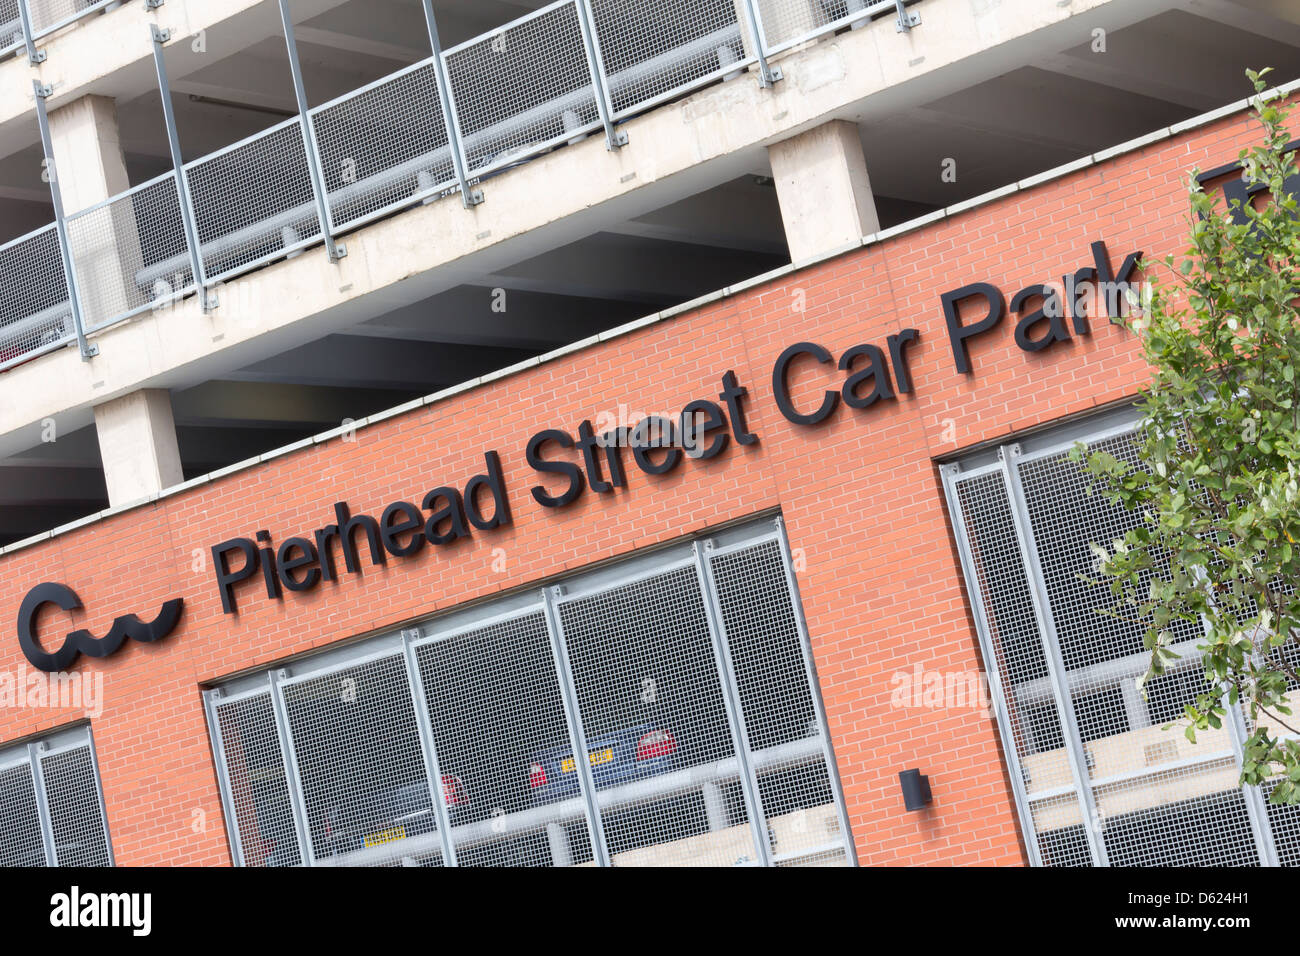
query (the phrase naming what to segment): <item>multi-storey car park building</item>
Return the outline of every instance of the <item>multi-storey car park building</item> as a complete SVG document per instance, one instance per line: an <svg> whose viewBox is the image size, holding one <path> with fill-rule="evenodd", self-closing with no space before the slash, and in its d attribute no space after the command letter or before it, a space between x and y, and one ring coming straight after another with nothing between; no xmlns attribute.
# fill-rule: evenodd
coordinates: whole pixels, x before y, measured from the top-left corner
<svg viewBox="0 0 1300 956"><path fill-rule="evenodd" d="M1146 370L1107 293L1186 241L1185 179L1195 166L1209 189L1244 189L1231 163L1258 135L1245 106L1244 68L1271 66L1282 89L1300 74L1300 8L1285 0L401 0L0 0L0 593L0 859L7 863L230 864L1294 864L1300 857L1300 817L1235 784L1241 722L1190 743L1168 723L1198 679L1194 632L1182 665L1140 696L1141 634L1096 613L1089 544L1126 528L1062 456L1077 439L1100 441L1123 456Z"/></svg>

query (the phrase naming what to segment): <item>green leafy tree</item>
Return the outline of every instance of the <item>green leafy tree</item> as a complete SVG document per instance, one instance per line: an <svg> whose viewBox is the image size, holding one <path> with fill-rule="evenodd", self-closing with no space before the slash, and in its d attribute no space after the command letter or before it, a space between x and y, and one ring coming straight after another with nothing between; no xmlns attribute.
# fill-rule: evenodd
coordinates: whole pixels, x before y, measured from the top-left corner
<svg viewBox="0 0 1300 956"><path fill-rule="evenodd" d="M1147 261L1141 306L1130 291L1127 325L1139 339L1154 375L1138 401L1144 421L1135 437L1139 460L1131 463L1078 446L1073 453L1096 479L1092 491L1141 517L1122 540L1092 544L1115 604L1103 612L1142 623L1151 662L1138 687L1165 672L1177 655L1171 648L1179 621L1206 628L1202 649L1206 688L1185 706L1186 736L1224 725L1227 705L1241 703L1249 723L1240 783L1257 784L1276 777L1272 802L1300 804L1300 726L1286 697L1300 686L1300 386L1296 370L1300 363L1300 223L1295 196L1288 195L1283 183L1297 175L1295 155L1288 153L1290 104L1265 95L1264 72L1247 72L1256 89L1255 114L1264 131L1263 143L1240 154L1244 179L1266 187L1240 206L1239 216L1190 180L1190 247L1158 271Z"/></svg>

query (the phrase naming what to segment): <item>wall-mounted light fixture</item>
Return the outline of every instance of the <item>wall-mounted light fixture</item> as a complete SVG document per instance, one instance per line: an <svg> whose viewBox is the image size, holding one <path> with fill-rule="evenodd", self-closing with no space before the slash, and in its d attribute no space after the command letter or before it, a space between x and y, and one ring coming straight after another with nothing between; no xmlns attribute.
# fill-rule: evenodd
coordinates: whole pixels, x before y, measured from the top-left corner
<svg viewBox="0 0 1300 956"><path fill-rule="evenodd" d="M924 809L932 800L932 796L929 777L921 773L919 769L909 769L899 773L906 811L918 811Z"/></svg>

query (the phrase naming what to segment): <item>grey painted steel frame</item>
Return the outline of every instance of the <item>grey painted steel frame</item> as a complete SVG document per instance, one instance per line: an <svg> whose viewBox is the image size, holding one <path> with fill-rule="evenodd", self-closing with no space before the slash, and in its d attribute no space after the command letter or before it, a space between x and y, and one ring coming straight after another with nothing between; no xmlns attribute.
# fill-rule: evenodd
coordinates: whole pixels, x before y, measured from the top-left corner
<svg viewBox="0 0 1300 956"><path fill-rule="evenodd" d="M1070 763L1083 813L1085 831L1095 865L1108 866L1106 850L1099 831L1101 823L1097 810L1083 746L1077 730L1078 725L1066 677L1066 672L1044 579L1017 465L1021 445L1015 443L1001 447L999 451L1011 512L1030 589L1031 599L1038 624Z"/></svg>
<svg viewBox="0 0 1300 956"><path fill-rule="evenodd" d="M613 108L606 81L606 73L602 51L594 26L594 19L590 6L590 0L574 0L577 12L593 83L597 108L606 133L606 147L610 150L627 145L629 139L626 131L616 129L612 118Z"/></svg>
<svg viewBox="0 0 1300 956"><path fill-rule="evenodd" d="M456 850L451 837L451 824L431 720L428 711L426 694L412 644L412 634L416 640L422 634L418 628L402 632L402 646L407 678L412 690L411 698L417 724L426 770L431 802L434 809L442 851L443 866L457 866Z"/></svg>
<svg viewBox="0 0 1300 956"><path fill-rule="evenodd" d="M337 262L347 254L346 245L337 243L334 237L334 227L328 203L312 119L307 100L291 15L288 6L288 0L278 0L278 7L285 39L299 115L301 132L322 234L330 261Z"/></svg>
<svg viewBox="0 0 1300 956"><path fill-rule="evenodd" d="M86 745L89 750L92 771L100 810L102 827L110 866L115 866L115 859L101 780L96 748L94 742L92 728L87 724L86 729Z"/></svg>
<svg viewBox="0 0 1300 956"><path fill-rule="evenodd" d="M452 622L446 632L437 624L381 636L331 652L300 663L302 673L290 679L287 668L274 668L262 677L251 675L205 693L205 708L214 745L233 856L246 866L230 814L231 788L215 712L218 705L266 693L269 684L277 735L304 865L316 865L289 724L283 703L281 682L303 680L399 653L404 654L426 766L439 781L431 722L421 705L424 693L415 651L428 643L524 614L543 612L572 752L587 753L585 730L577 706L577 697L557 607L568 591L561 584L494 601L479 610L475 605L434 620ZM698 544L682 542L635 556L606 569L590 569L575 576L576 581L596 581L580 593L595 594L668 571L693 567L701 585L717 664L719 646L723 654L723 691L735 695L723 701L742 729L745 721L736 702L729 650L712 590L712 572L706 555L701 566ZM835 802L846 859L857 866L855 845L848 823L841 782L810 649L799 593L780 519L771 519L776 529L762 532L753 523L715 533L713 557L777 541L789 596L794 607L801 651L820 734L819 750L825 762ZM595 863L609 867L610 859L599 811L599 800L588 761L575 761L580 769L578 783ZM751 822L763 829L755 850L771 861L765 838L766 815L761 811L755 779L756 769L746 742L736 745L736 763ZM449 816L439 782L433 790L444 862L456 865Z"/></svg>
<svg viewBox="0 0 1300 956"><path fill-rule="evenodd" d="M48 867L58 867L57 852L52 827L52 823L40 760L40 754L45 746L43 742L30 742L26 747L34 792L36 796L41 833Z"/></svg>
<svg viewBox="0 0 1300 956"><path fill-rule="evenodd" d="M753 39L755 52L760 68L760 85L769 88L784 77L780 68L772 67L768 60L769 53L767 46L761 13L756 0L743 0L748 28ZM742 31L746 28L742 25Z"/></svg>
<svg viewBox="0 0 1300 956"><path fill-rule="evenodd" d="M451 88L431 0L422 0L422 4L433 58L437 83L453 166L465 209L481 203L485 200L481 190L473 189L467 177L465 156L462 145L453 92Z"/></svg>
<svg viewBox="0 0 1300 956"><path fill-rule="evenodd" d="M774 521L780 556L784 566L786 580L795 613L795 617L805 669L817 721L821 733L828 775L845 845L846 857L853 866L858 866L856 844L849 822L837 758L831 743L831 737L818 677L798 582L793 567L790 547L783 517L775 517Z"/></svg>
<svg viewBox="0 0 1300 956"><path fill-rule="evenodd" d="M1264 866L1278 866L1275 838L1260 787L1243 787L1243 797L1260 861ZM1239 705L1229 708L1228 728L1232 754L1240 765L1244 757L1243 746L1246 733L1241 709ZM1078 439L1045 445L1027 454L1017 451L1014 469L1018 480L1020 462L1032 461L1061 454L1072 448ZM1141 423L1138 418L1121 424L1111 425L1087 434L1083 440L1091 444L1131 433ZM1106 778L1095 786L1109 785L1123 779L1139 779L1146 775L1146 771L1136 771L1119 778ZM1173 765L1178 766L1213 762L1221 757L1211 754ZM1028 513L1026 509L1025 520L1028 524Z"/></svg>
<svg viewBox="0 0 1300 956"><path fill-rule="evenodd" d="M187 243L194 286L198 291L203 312L207 312L216 306L215 296L210 296L202 259L191 193L180 146L168 76L165 65L163 45L170 37L170 31L161 29L156 25L151 25L151 34L155 67L178 195L181 215Z"/></svg>
<svg viewBox="0 0 1300 956"><path fill-rule="evenodd" d="M708 622L714 659L730 731L739 766L742 791L757 853L763 867L772 867L772 853L756 775L752 763L752 752L747 731L742 718L731 653L718 603L711 564L706 552L711 553L714 545L711 539L693 542L693 557Z"/></svg>
<svg viewBox="0 0 1300 956"><path fill-rule="evenodd" d="M316 856L310 828L306 817L305 802L301 786L301 779L292 737L292 730L288 720L280 682L289 676L288 668L277 668L268 672L268 681L271 689L273 712L277 728L277 734L286 770L287 781L295 823L298 829L300 855L305 866L315 866Z"/></svg>
<svg viewBox="0 0 1300 956"><path fill-rule="evenodd" d="M53 867L59 866L52 824L52 817L46 792L42 761L56 755L85 748L89 755L101 825L109 866L115 865L111 836L109 829L98 762L92 734L88 724L65 731L55 731L52 736L66 740L54 747L49 739L38 740L27 743L25 749L38 809L38 814L48 866Z"/></svg>
<svg viewBox="0 0 1300 956"><path fill-rule="evenodd" d="M28 54L29 64L34 66L44 61L47 57L46 51L36 49L34 35L28 5L28 0L18 0L18 4L24 40Z"/></svg>
<svg viewBox="0 0 1300 956"><path fill-rule="evenodd" d="M45 155L52 203L56 221L56 226L76 335L83 360L88 360L99 354L98 345L89 343L86 336L74 263L72 258L56 163L54 157L47 112L44 100L52 91L49 86L42 85L38 79L32 79L43 151Z"/></svg>
<svg viewBox="0 0 1300 956"><path fill-rule="evenodd" d="M958 483L1000 471L1001 465L994 464L963 473L956 463L940 466L949 513L955 530L960 560L971 604L985 670L995 704L995 712L1004 755L1008 761L1014 797L1031 865L1042 866L1037 830L1030 808L1031 800L1026 790L1024 771L1010 722L1006 694L987 622L988 613L978 581L964 516L960 507L958 493Z"/></svg>
<svg viewBox="0 0 1300 956"><path fill-rule="evenodd" d="M224 746L217 719L216 708L218 702L227 703L269 692L264 690L252 691L227 698L220 687L203 693L205 716L208 724L209 738L217 771L219 790L223 803L223 817L234 865L247 866L236 821L231 810L235 805L229 781L227 761ZM298 823L295 816L295 828Z"/></svg>
<svg viewBox="0 0 1300 956"><path fill-rule="evenodd" d="M574 761L579 773L579 783L582 797L587 807L587 816L593 854L599 867L609 867L611 863L602 820L596 798L596 788L588 756L589 752L571 671L567 646L557 607L557 600L565 594L564 585L544 589L546 617L569 731Z"/></svg>

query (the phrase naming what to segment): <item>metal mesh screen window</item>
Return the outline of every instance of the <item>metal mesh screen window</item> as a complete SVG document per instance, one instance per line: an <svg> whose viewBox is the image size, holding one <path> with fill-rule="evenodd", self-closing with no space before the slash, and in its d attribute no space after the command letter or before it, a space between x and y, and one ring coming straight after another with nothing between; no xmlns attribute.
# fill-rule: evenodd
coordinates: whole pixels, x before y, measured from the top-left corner
<svg viewBox="0 0 1300 956"><path fill-rule="evenodd" d="M56 732L37 742L11 747L0 753L0 866L65 866L94 867L113 865L98 773L88 727Z"/></svg>
<svg viewBox="0 0 1300 956"><path fill-rule="evenodd" d="M0 769L0 866L43 866L47 864L41 817L31 767L26 761L18 765Z"/></svg>
<svg viewBox="0 0 1300 956"><path fill-rule="evenodd" d="M436 196L456 181L432 59L392 75L366 88L313 110L312 117L331 215L336 230L352 226L422 199Z"/></svg>
<svg viewBox="0 0 1300 956"><path fill-rule="evenodd" d="M437 837L437 823L404 658L399 653L283 684L283 692L294 761L301 785L311 850L316 860L357 855L357 859L373 862L399 857L415 862L440 862L441 845Z"/></svg>
<svg viewBox="0 0 1300 956"><path fill-rule="evenodd" d="M571 772L567 777L555 767L553 755L567 748L568 730L545 615L541 610L435 640L416 649L423 694L435 742L458 865L566 865L591 861L591 847L585 833L585 809Z"/></svg>
<svg viewBox="0 0 1300 956"><path fill-rule="evenodd" d="M41 774L45 787L58 866L106 866L111 864L106 832L99 799L98 782L92 754L87 745L41 757Z"/></svg>
<svg viewBox="0 0 1300 956"><path fill-rule="evenodd" d="M169 174L68 218L68 233L87 329L93 330L173 298L194 286L193 271L190 264L175 173ZM158 270L164 264L172 265L170 273Z"/></svg>
<svg viewBox="0 0 1300 956"><path fill-rule="evenodd" d="M590 66L581 32L579 16L573 0L565 0L505 26L501 30L446 51L444 55L469 172L480 175L594 130L600 125Z"/></svg>
<svg viewBox="0 0 1300 956"><path fill-rule="evenodd" d="M1183 660L1149 686L1145 699L1135 682L1147 667L1142 624L1107 615L1114 601L1106 585L1094 583L1098 571L1091 543L1117 540L1140 519L1089 491L1092 478L1067 456L1073 444L1047 435L1034 439L1033 447L1005 446L994 465L944 466L944 476L986 663L998 700L1000 729L1020 773L1016 784L1021 816L1039 862L1055 866L1097 862L1115 865L1238 865L1286 860L1283 815L1267 810L1258 790L1237 787L1242 735L1236 719L1189 742L1178 727L1163 729L1205 685L1196 644L1202 632L1195 624L1177 623L1175 639ZM1091 447L1139 464L1131 414L1128 423L1070 427ZM1023 652L1009 651L1006 636L1018 633Z"/></svg>
<svg viewBox="0 0 1300 956"><path fill-rule="evenodd" d="M760 805L766 819L773 858L778 864L800 862L822 865L845 864L849 851L839 818L831 780L833 774L808 673L808 664L780 543L774 540L710 557L710 566L730 663L734 673L752 763L756 766Z"/></svg>
<svg viewBox="0 0 1300 956"><path fill-rule="evenodd" d="M208 281L216 281L289 254L317 240L321 232L299 118L295 118L221 151L186 165L186 170L194 209L203 267ZM178 266L170 260L141 274L151 284L157 277L154 272L170 273Z"/></svg>
<svg viewBox="0 0 1300 956"><path fill-rule="evenodd" d="M740 774L736 748L729 726L706 611L694 565L559 604L559 614L570 659L593 778L599 791L613 791L600 815L614 865L730 864L755 860L758 855L744 808L727 804L722 787ZM551 759L549 773L573 773L572 754L564 751Z"/></svg>
<svg viewBox="0 0 1300 956"><path fill-rule="evenodd" d="M220 745L220 760L227 784L226 807L236 839L239 859L247 866L293 866L302 863L302 854L293 811L282 747L278 732L270 689L247 696L216 702L211 712Z"/></svg>
<svg viewBox="0 0 1300 956"><path fill-rule="evenodd" d="M740 70L752 60L752 42L738 17L738 0L650 0L633 4L620 0L591 0L595 31L600 44L615 117L622 117Z"/></svg>
<svg viewBox="0 0 1300 956"><path fill-rule="evenodd" d="M67 282L63 268L56 227L52 224L0 247L0 367L6 367L37 353L69 341L75 336Z"/></svg>
<svg viewBox="0 0 1300 956"><path fill-rule="evenodd" d="M720 532L713 547L679 545L571 578L564 588L549 587L445 614L427 625L337 649L282 670L243 677L206 696L235 857L246 864L531 866L687 864L841 865L855 861L782 532L774 521ZM295 831L311 835L299 858Z"/></svg>

